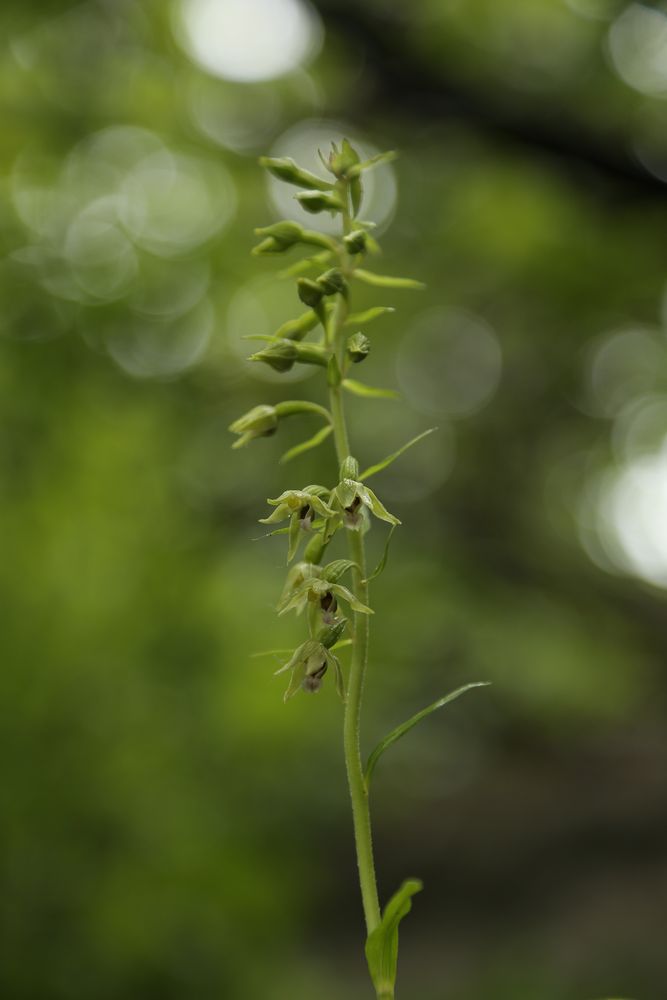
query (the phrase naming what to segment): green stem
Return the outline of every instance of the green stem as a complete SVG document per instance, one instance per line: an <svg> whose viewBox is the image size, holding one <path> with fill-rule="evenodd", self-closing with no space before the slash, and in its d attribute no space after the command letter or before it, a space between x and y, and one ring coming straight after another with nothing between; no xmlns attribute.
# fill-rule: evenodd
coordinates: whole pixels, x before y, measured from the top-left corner
<svg viewBox="0 0 667 1000"><path fill-rule="evenodd" d="M368 793L364 779L360 745L360 720L364 683L368 657L369 628L368 615L355 612L352 655L344 720L344 752L352 809L356 850L362 901L368 934L380 924L380 912L374 864ZM340 386L330 386L330 405L333 421L335 446L339 465L349 454L349 441ZM355 593L363 604L368 604L368 584L364 583L366 572L364 538L360 531L348 529L348 539L351 557L358 567L354 574ZM347 305L342 295L338 297L332 323L333 344L337 346L347 311Z"/></svg>

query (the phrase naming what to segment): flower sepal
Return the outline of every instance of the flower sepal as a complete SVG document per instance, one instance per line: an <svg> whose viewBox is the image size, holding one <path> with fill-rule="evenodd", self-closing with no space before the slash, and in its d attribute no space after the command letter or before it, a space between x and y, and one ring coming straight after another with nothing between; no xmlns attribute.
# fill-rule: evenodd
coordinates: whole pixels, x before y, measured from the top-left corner
<svg viewBox="0 0 667 1000"><path fill-rule="evenodd" d="M343 702L345 701L345 686L341 666L337 658L323 642L318 639L308 639L296 649L289 660L275 672L276 676L289 671L290 675L289 683L284 695L285 702L291 698L301 689L310 693L315 693L320 689L324 676L330 666L335 674L336 689Z"/></svg>

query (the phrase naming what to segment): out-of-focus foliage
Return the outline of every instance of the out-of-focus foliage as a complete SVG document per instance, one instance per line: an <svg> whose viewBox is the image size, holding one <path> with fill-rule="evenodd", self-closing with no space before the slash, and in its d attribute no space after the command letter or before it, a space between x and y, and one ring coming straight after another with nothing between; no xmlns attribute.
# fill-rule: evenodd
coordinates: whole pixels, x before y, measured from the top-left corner
<svg viewBox="0 0 667 1000"><path fill-rule="evenodd" d="M279 538L257 541L263 496L276 496L294 480L331 481L326 446L280 468L276 458L300 439L297 427L233 453L227 424L256 404L285 398L278 376L244 360L254 347L241 337L268 334L301 310L289 283L277 283L272 262L249 257L253 229L285 214L308 221L290 195L263 181L258 154L296 157L347 132L366 154L397 146L401 159L374 172L363 211L384 229L382 271L414 274L429 283L418 299L388 290L386 304L398 308L369 325L368 382L401 390L402 403L354 401L355 452L365 468L434 422L441 428L377 477L384 496L400 518L386 574L375 583L376 633L368 691L367 745L454 686L484 677L494 684L449 707L397 745L374 779L379 875L385 894L409 868L426 882L402 934L402 976L422 1000L569 1000L573 997L661 996L667 976L664 953L666 698L667 351L664 331L667 23L663 6L602 0L415 0L409 5L259 0L45 3L5 0L0 11L0 192L0 611L2 712L0 994L10 1000L364 998L366 986L356 947L360 920L339 737L340 707L331 691L283 705L272 659L251 654L291 644L294 624L272 616L283 553Z"/></svg>

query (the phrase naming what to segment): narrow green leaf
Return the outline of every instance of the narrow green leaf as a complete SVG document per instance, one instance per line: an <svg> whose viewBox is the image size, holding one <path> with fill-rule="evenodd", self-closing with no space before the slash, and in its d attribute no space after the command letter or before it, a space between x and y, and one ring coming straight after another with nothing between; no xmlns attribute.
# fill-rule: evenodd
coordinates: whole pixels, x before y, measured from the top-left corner
<svg viewBox="0 0 667 1000"><path fill-rule="evenodd" d="M432 433L437 430L436 426L421 433L409 441L399 449L380 462L366 469L359 477L362 481L379 472L387 467L407 450L421 440Z"/></svg>
<svg viewBox="0 0 667 1000"><path fill-rule="evenodd" d="M344 639L334 644L331 648L331 650L338 650L345 647L353 644L353 640L348 638L349 639Z"/></svg>
<svg viewBox="0 0 667 1000"><path fill-rule="evenodd" d="M376 306L361 312L349 314L345 322L345 326L353 326L362 325L371 321L385 314L392 313L396 311L393 307L380 306Z"/></svg>
<svg viewBox="0 0 667 1000"><path fill-rule="evenodd" d="M289 564L296 554L301 536L301 524L298 511L291 515L288 533L288 548L287 563Z"/></svg>
<svg viewBox="0 0 667 1000"><path fill-rule="evenodd" d="M261 658L273 656L278 656L282 657L293 652L292 646L288 648L284 648L261 651L258 651L250 654L250 658Z"/></svg>
<svg viewBox="0 0 667 1000"><path fill-rule="evenodd" d="M410 911L412 905L411 898L424 887L419 879L409 879L404 882L385 907L380 924L368 937L366 943L366 954L369 970L378 996L393 996L398 956L398 930L400 922Z"/></svg>
<svg viewBox="0 0 667 1000"><path fill-rule="evenodd" d="M312 437L289 449L279 459L280 464L285 464L301 454L318 446L334 431L332 425L326 425L315 433Z"/></svg>
<svg viewBox="0 0 667 1000"><path fill-rule="evenodd" d="M377 745L368 758L365 771L365 782L368 787L377 762L386 749L402 737L421 721L433 712L451 702L473 688L488 686L491 682L473 682L458 688L417 713L405 722L397 727L391 732Z"/></svg>
<svg viewBox="0 0 667 1000"><path fill-rule="evenodd" d="M337 657L329 652L327 658L327 662L333 667L335 679L336 690L340 699L343 704L346 704L347 697L345 681L340 662Z"/></svg>
<svg viewBox="0 0 667 1000"><path fill-rule="evenodd" d="M400 393L394 390L369 386L359 381L345 378L342 382L342 386L351 393L357 396L367 398L400 399Z"/></svg>
<svg viewBox="0 0 667 1000"><path fill-rule="evenodd" d="M392 524L386 540L384 550L381 558L374 570L363 582L366 584L371 582L379 576L384 571L387 562L390 542L396 525Z"/></svg>
<svg viewBox="0 0 667 1000"><path fill-rule="evenodd" d="M355 165L348 170L348 177L353 177L364 171L370 170L384 163L388 163L394 161L399 154L394 150L380 153L370 158Z"/></svg>
<svg viewBox="0 0 667 1000"><path fill-rule="evenodd" d="M356 269L352 275L365 283L373 286L389 288L421 290L427 286L424 283L413 279L378 274L361 269Z"/></svg>
<svg viewBox="0 0 667 1000"><path fill-rule="evenodd" d="M322 253L304 258L296 262L290 266L279 271L276 275L282 279L298 276L312 270L318 269L333 259L334 253L330 251L324 251Z"/></svg>
<svg viewBox="0 0 667 1000"><path fill-rule="evenodd" d="M262 540L269 537L276 535L281 535L289 533L289 527L282 527L273 530L269 532L263 534L252 539L254 541Z"/></svg>
<svg viewBox="0 0 667 1000"><path fill-rule="evenodd" d="M363 197L363 185L359 175L351 176L349 186L353 217L358 215Z"/></svg>

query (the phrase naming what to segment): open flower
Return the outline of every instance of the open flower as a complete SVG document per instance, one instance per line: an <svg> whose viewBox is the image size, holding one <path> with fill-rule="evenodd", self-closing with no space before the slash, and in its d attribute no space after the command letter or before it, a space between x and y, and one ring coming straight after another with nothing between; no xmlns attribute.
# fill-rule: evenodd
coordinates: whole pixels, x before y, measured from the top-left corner
<svg viewBox="0 0 667 1000"><path fill-rule="evenodd" d="M331 504L341 516L346 527L360 531L363 526L363 516L364 510L368 510L376 517L395 526L401 523L399 519L389 512L370 489L362 483L352 479L343 478L332 493Z"/></svg>
<svg viewBox="0 0 667 1000"><path fill-rule="evenodd" d="M373 614L372 609L361 603L349 589L337 583L313 576L305 579L301 585L279 606L279 615L295 609L299 612L305 607L308 601L319 604L323 614L323 620L328 624L333 624L337 607L337 600L340 599L346 602L352 610L367 614Z"/></svg>
<svg viewBox="0 0 667 1000"><path fill-rule="evenodd" d="M334 626L322 630L317 638L308 639L298 647L286 663L276 671L276 675L289 672L290 680L284 695L285 702L301 689L314 694L320 689L323 678L330 666L335 674L336 689L342 701L345 701L345 684L340 663L329 647L336 642L345 627L346 621L342 620Z"/></svg>
<svg viewBox="0 0 667 1000"><path fill-rule="evenodd" d="M276 508L268 517L260 519L260 523L271 524L290 519L289 530L288 562L290 562L296 553L301 532L307 532L311 530L315 514L319 514L326 519L334 517L334 512L321 498L329 495L329 491L324 487L316 485L306 486L303 490L289 490L284 492L277 498L267 500L268 503Z"/></svg>

